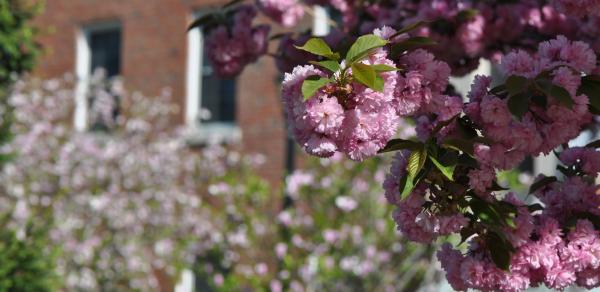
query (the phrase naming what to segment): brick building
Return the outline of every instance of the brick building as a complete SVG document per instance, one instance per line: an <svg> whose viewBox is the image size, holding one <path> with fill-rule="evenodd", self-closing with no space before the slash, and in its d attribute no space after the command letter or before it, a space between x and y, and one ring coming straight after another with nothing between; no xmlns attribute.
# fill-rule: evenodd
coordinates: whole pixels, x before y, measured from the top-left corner
<svg viewBox="0 0 600 292"><path fill-rule="evenodd" d="M96 68L101 67L106 69L109 75L121 75L129 89L141 91L150 96L158 94L163 88L170 88L181 109L180 122L187 126L189 143L199 145L211 142L233 143L246 152L264 154L268 161L258 172L273 182L279 182L286 166L286 132L279 100L279 76L271 58L264 57L249 67L236 80L222 80L215 77L203 54L203 35L198 29L186 33L187 25L202 12L223 4L222 0L47 0L45 10L34 22L43 32L39 39L45 51L36 69L35 75L45 78L59 77L68 72L75 72L81 91L85 89L85 83ZM77 128L85 130L88 104L84 94L78 95L74 122ZM208 108L213 114L201 121L202 108Z"/></svg>

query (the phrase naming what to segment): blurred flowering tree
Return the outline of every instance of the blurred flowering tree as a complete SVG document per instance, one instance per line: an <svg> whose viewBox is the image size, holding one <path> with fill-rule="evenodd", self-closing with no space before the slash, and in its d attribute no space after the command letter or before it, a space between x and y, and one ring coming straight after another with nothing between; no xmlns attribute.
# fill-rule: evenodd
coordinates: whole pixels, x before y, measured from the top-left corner
<svg viewBox="0 0 600 292"><path fill-rule="evenodd" d="M556 290L575 285L591 289L600 285L600 198L595 180L600 172L600 143L593 142L584 147L570 147L568 142L593 125L600 110L600 67L598 63L600 27L600 0L465 1L445 0L411 1L296 0L282 1L258 0L254 3L232 1L217 12L199 18L190 27L201 26L207 33L208 55L217 72L224 76L236 75L262 55L273 56L285 76L282 85L282 100L292 132L298 144L308 153L322 158L341 154L360 162L381 153L396 152L390 172L382 183L387 201L396 208L392 216L400 231L410 240L427 244L442 236L457 234L462 238L459 248L447 244L437 253L449 282L455 290L518 291L543 284ZM498 183L497 173L513 169L527 158L553 153L560 159L560 176L539 176L529 189L538 203L526 202ZM269 36L271 24L257 24L253 20L259 12L275 24L290 28L297 24L311 5L320 5L337 15L334 30L321 38L310 37L309 32L294 32ZM475 69L481 57L495 62L502 74L495 81L489 76L476 76L467 97L458 96L448 85L449 75L462 75ZM416 122L417 139L394 138L404 118ZM277 52L267 53L269 40L279 43Z"/></svg>
<svg viewBox="0 0 600 292"><path fill-rule="evenodd" d="M30 80L16 82L9 101L15 110L14 139L1 150L18 154L1 172L0 211L7 219L6 228L28 239L27 225L48 230L51 243L38 249L43 253L51 255L53 246L60 247L57 260L58 272L68 290L153 290L164 284L156 279L166 276L174 280L182 268L194 265L204 288L225 291L248 289L259 290L308 289L374 289L398 287L416 287L425 279L435 279L435 272L428 268L433 251L409 244L393 231L393 226L383 218L392 210L381 202L381 183L385 172L379 160L361 164L327 160L317 161L304 172L295 173L289 177L288 192L298 203L298 207L280 212L282 201L281 194L252 173L249 168L261 162L261 157L246 156L217 146L190 150L170 120L177 111L167 94L151 98L125 91L118 80L108 81L97 74L90 85L90 125L103 125L95 131L79 132L74 130L71 121L74 97L72 80ZM310 205L303 202L317 192L321 194ZM398 277L405 277L403 285L396 284ZM412 260L400 266L396 262L406 259Z"/></svg>

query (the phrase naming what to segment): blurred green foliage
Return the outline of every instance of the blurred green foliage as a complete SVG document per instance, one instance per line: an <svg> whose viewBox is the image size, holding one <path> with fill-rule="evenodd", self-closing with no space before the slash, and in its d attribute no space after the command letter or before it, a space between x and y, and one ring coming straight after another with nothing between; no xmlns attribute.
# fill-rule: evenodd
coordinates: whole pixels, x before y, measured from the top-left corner
<svg viewBox="0 0 600 292"><path fill-rule="evenodd" d="M55 268L54 263L57 250L48 244L47 235L47 231L43 229L34 229L31 225L19 232L8 229L4 229L0 231L0 291L38 291L42 292L47 291L56 291L60 286L60 280L55 272Z"/></svg>
<svg viewBox="0 0 600 292"><path fill-rule="evenodd" d="M40 11L41 7L40 2L34 2L30 0L0 0L0 114L0 146L11 138L10 128L11 114L7 102L8 90L15 76L31 70L40 51L40 47L35 39L36 33L36 29L30 23L31 19ZM0 166L10 157L5 155L0 155Z"/></svg>

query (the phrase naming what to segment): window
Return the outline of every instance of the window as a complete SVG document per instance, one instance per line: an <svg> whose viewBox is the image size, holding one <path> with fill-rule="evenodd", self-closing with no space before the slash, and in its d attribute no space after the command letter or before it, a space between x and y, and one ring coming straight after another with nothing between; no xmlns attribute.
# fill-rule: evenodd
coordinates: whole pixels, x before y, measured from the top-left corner
<svg viewBox="0 0 600 292"><path fill-rule="evenodd" d="M110 22L85 26L77 33L76 42L77 55L76 58L76 68L77 82L76 97L75 126L77 130L96 129L103 129L103 124L95 119L92 125L88 125L89 121L89 109L94 106L94 102L106 102L89 95L93 75L101 68L104 72L105 76L109 78L117 76L121 74L121 25L117 22ZM119 111L115 105L114 116ZM102 86L98 84L92 84L95 86ZM119 97L114 97L116 101Z"/></svg>
<svg viewBox="0 0 600 292"><path fill-rule="evenodd" d="M223 79L216 76L208 60L204 46L203 31L199 28L194 28L188 34L187 84L186 89L186 123L188 127L188 142L196 144L211 144L227 142L237 142L242 136L236 122L236 79ZM196 14L196 18L202 14Z"/></svg>

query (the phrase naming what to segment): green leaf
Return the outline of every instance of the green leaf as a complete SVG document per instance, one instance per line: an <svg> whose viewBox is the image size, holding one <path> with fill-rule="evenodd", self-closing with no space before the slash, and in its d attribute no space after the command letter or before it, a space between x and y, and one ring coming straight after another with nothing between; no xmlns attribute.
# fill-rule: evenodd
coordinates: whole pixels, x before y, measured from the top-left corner
<svg viewBox="0 0 600 292"><path fill-rule="evenodd" d="M547 97L544 95L539 94L535 94L531 97L531 101L535 104L545 109L547 108Z"/></svg>
<svg viewBox="0 0 600 292"><path fill-rule="evenodd" d="M427 152L424 147L421 147L420 149L413 151L410 155L408 159L407 168L407 173L410 179L411 178L415 178L418 173L420 172L424 165L427 158Z"/></svg>
<svg viewBox="0 0 600 292"><path fill-rule="evenodd" d="M569 92L564 88L560 86L553 84L550 80L546 79L537 79L536 83L545 95L549 97L553 97L557 99L560 103L566 106L570 109L573 109L574 102Z"/></svg>
<svg viewBox="0 0 600 292"><path fill-rule="evenodd" d="M374 49L385 46L389 41L384 40L377 36L372 34L367 34L369 35L364 35L358 38L350 48L346 56L346 60L350 65L362 59L363 58Z"/></svg>
<svg viewBox="0 0 600 292"><path fill-rule="evenodd" d="M545 186L547 186L547 185L557 181L557 179L555 176L551 176L549 177L544 177L541 179L535 182L531 185L529 190L529 194L531 194L535 192Z"/></svg>
<svg viewBox="0 0 600 292"><path fill-rule="evenodd" d="M355 80L361 83L370 88L374 88L375 86L376 73L371 66L361 63L356 63L351 66L352 70L352 74Z"/></svg>
<svg viewBox="0 0 600 292"><path fill-rule="evenodd" d="M325 41L319 38L310 38L302 47L294 46L298 49L306 51L315 55L326 57L326 58L335 60L339 60L340 57L338 53L334 53L329 46Z"/></svg>
<svg viewBox="0 0 600 292"><path fill-rule="evenodd" d="M393 139L389 141L388 141L385 147L379 151L379 153L383 153L401 150L414 150L412 151L419 149L423 147L423 145L421 142L417 142L409 140L399 139Z"/></svg>
<svg viewBox="0 0 600 292"><path fill-rule="evenodd" d="M371 65L371 68L377 72L387 72L396 71L400 70L400 69L393 66L386 65L384 64L374 64L376 65Z"/></svg>
<svg viewBox="0 0 600 292"><path fill-rule="evenodd" d="M438 44L432 39L428 37L416 36L400 42L393 45L391 49L391 56L398 56L407 51L427 46L434 46Z"/></svg>
<svg viewBox="0 0 600 292"><path fill-rule="evenodd" d="M496 265L499 268L503 270L508 271L510 266L511 255L510 251L512 247L509 242L503 239L500 235L495 232L489 232L486 236L485 241L491 256L492 260Z"/></svg>
<svg viewBox="0 0 600 292"><path fill-rule="evenodd" d="M413 180L413 178L411 178L407 175L405 175L400 178L399 187L401 200L403 200L410 195L415 186Z"/></svg>
<svg viewBox="0 0 600 292"><path fill-rule="evenodd" d="M523 119L522 118L529 109L529 104L530 98L529 94L525 93L519 93L517 94L509 97L507 104L509 111L519 120Z"/></svg>
<svg viewBox="0 0 600 292"><path fill-rule="evenodd" d="M313 64L322 67L330 71L330 72L334 73L340 70L341 69L339 64L337 61L333 60L325 60L323 61L311 61L308 63Z"/></svg>
<svg viewBox="0 0 600 292"><path fill-rule="evenodd" d="M432 162L440 171L443 175L451 181L453 181L453 174L456 166L454 165L446 166L442 165L439 161L432 156L430 154L429 158Z"/></svg>
<svg viewBox="0 0 600 292"><path fill-rule="evenodd" d="M529 81L530 80L525 77L516 75L510 75L507 79L505 83L506 88L507 92L508 90L509 96L513 96L521 92L522 92L528 87Z"/></svg>
<svg viewBox="0 0 600 292"><path fill-rule="evenodd" d="M382 77L376 74L375 81L374 85L372 89L379 92L383 92L384 88L384 81Z"/></svg>
<svg viewBox="0 0 600 292"><path fill-rule="evenodd" d="M331 82L330 78L326 78L316 75L312 75L314 76L310 76L304 80L301 90L305 101L312 97L317 91L325 86Z"/></svg>

